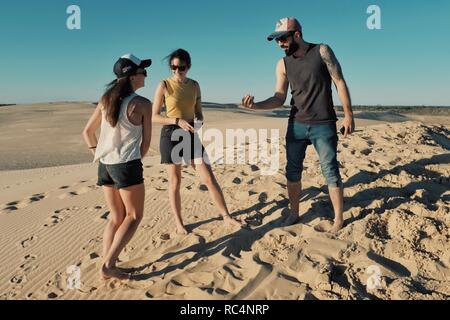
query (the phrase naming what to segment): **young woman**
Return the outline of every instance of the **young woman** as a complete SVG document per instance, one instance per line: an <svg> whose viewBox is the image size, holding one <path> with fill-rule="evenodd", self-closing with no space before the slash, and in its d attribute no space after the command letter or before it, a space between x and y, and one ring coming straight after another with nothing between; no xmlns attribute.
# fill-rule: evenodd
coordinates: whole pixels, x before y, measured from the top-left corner
<svg viewBox="0 0 450 320"><path fill-rule="evenodd" d="M202 183L206 185L225 222L235 226L241 227L243 223L232 218L229 213L220 187L209 165L203 159L204 150L194 129L194 120L203 122L200 87L198 83L194 80L187 78L187 74L191 66L191 58L188 52L182 49L178 49L167 56L172 76L161 82L156 90L153 107L153 122L162 124L160 145L161 163L166 165L169 181L169 198L171 207L174 214L178 234L188 234L189 231L185 228L181 215L181 204L180 191L182 158L193 167L199 175ZM166 114L161 116L161 108L164 103L166 107ZM180 129L184 130L185 134L178 139Z"/></svg>
<svg viewBox="0 0 450 320"><path fill-rule="evenodd" d="M151 60L142 61L132 55L128 54L119 59L113 68L117 78L109 84L96 109L87 124L83 132L84 138L90 150L95 156L94 162L99 159L98 176L98 185L103 187L105 199L110 211L109 220L103 235L103 261L101 272L103 279L113 278L126 279L130 276L115 265L120 253L133 236L143 216L145 191L143 180L143 169L141 160L147 153L150 146L152 117L150 101L136 94L135 91L144 86L147 73L145 69L151 65ZM100 138L97 143L96 130L101 126Z"/></svg>

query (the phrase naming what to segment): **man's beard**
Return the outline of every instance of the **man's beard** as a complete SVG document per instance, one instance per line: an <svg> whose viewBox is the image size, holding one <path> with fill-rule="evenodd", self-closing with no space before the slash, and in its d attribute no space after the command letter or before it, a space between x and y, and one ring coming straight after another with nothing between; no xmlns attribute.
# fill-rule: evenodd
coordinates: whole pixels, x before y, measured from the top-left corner
<svg viewBox="0 0 450 320"><path fill-rule="evenodd" d="M286 56L290 56L294 54L299 48L299 44L297 44L294 40L289 46L286 51L286 48L285 51Z"/></svg>

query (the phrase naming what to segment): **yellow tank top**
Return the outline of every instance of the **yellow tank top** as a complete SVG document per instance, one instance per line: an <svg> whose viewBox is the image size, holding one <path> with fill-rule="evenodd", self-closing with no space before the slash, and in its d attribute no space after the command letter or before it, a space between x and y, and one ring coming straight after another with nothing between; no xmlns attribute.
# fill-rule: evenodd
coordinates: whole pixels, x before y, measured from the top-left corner
<svg viewBox="0 0 450 320"><path fill-rule="evenodd" d="M195 117L195 107L197 100L197 95L196 82L191 79L187 79L187 83L180 83L170 78L165 80L166 86L167 91L165 95L166 116L172 118L178 118L186 120L193 120Z"/></svg>

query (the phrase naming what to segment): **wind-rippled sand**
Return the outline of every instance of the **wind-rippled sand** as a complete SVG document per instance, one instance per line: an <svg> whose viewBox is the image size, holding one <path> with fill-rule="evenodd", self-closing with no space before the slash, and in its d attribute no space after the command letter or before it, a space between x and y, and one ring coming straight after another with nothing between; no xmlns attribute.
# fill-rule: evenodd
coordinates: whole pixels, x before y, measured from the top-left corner
<svg viewBox="0 0 450 320"><path fill-rule="evenodd" d="M404 122L368 126L339 142L339 158L345 186L345 226L336 236L326 232L332 225L332 210L318 160L313 148L309 147L303 176L302 219L297 225L282 227L286 217L288 202L284 174L284 140L280 152L280 168L274 176L261 176L262 164L215 165L214 169L232 215L247 221L249 228L238 230L224 226L206 190L191 168L184 168L181 191L184 220L192 233L186 236L176 235L168 201L166 172L158 157L149 157L144 160L146 185L145 215L136 235L120 257L120 266L134 268L132 281L100 280L99 274L102 234L108 214L101 189L96 186L96 165L84 164L26 170L0 172L0 299L377 299L450 299L450 179L450 139L448 126ZM81 269L81 288L73 290L67 287L67 267L75 265Z"/></svg>

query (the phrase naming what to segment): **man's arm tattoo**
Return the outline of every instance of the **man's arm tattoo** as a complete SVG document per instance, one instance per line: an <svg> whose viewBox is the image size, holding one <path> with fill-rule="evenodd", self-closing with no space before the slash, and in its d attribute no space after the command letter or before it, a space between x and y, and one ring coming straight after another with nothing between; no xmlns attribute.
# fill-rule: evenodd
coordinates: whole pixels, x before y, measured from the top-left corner
<svg viewBox="0 0 450 320"><path fill-rule="evenodd" d="M326 65L329 72L332 78L336 80L342 80L343 78L342 70L340 64L331 48L327 45L321 45L320 48L320 52L322 59Z"/></svg>

